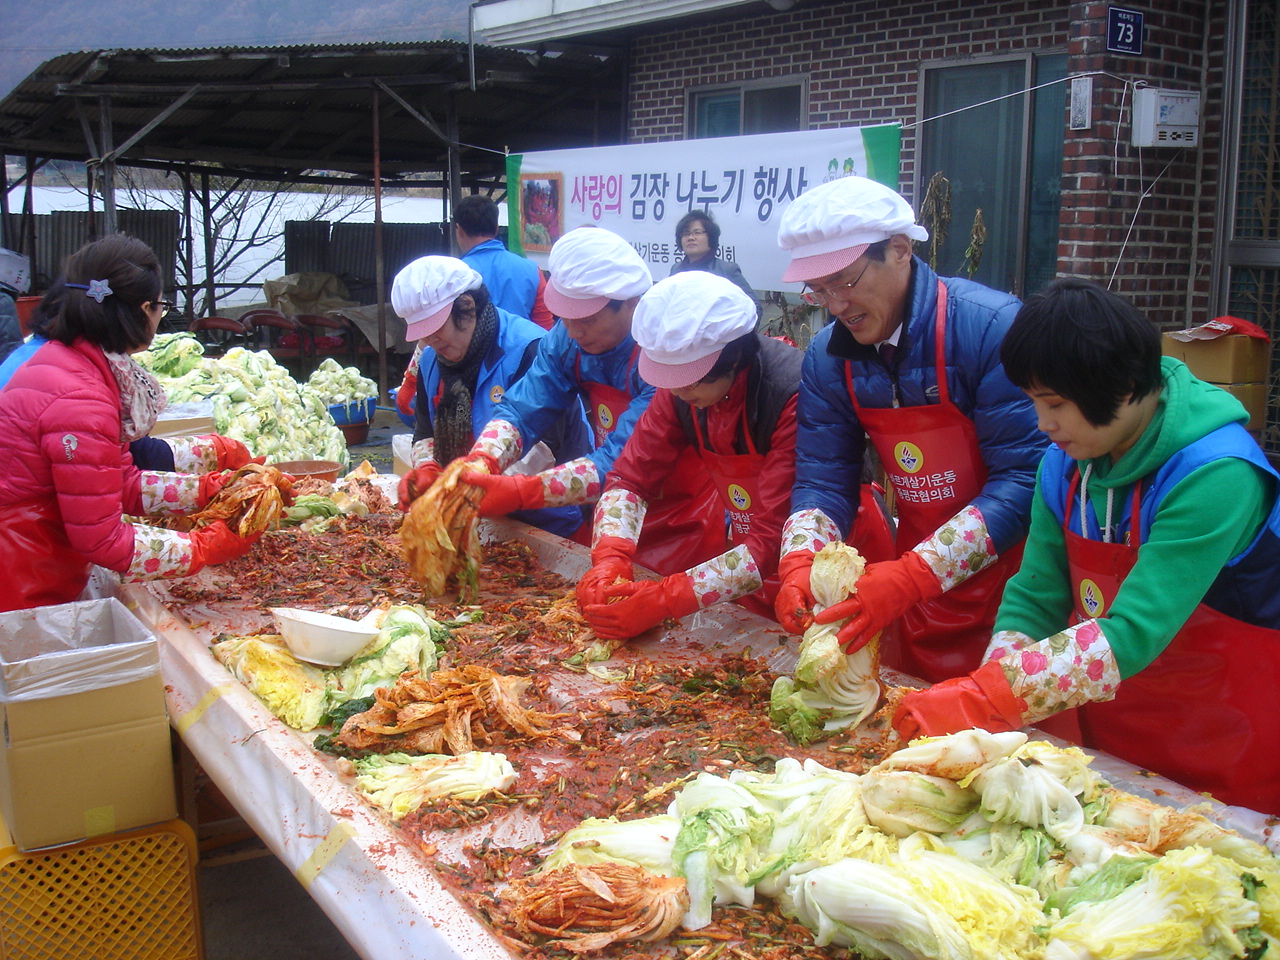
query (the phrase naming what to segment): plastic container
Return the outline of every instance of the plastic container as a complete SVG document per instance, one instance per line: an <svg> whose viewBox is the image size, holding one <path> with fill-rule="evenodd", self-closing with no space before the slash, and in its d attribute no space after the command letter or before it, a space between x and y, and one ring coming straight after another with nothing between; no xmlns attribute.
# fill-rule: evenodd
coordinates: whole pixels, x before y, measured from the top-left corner
<svg viewBox="0 0 1280 960"><path fill-rule="evenodd" d="M286 607L270 609L278 629L290 651L299 659L324 666L340 666L366 646L379 633L375 621L377 610L359 621L355 621L318 612Z"/></svg>
<svg viewBox="0 0 1280 960"><path fill-rule="evenodd" d="M192 828L179 819L43 851L19 853L0 822L0 956L6 960L44 960L55 957L129 958L133 960L200 960L203 956L196 874L198 852Z"/></svg>
<svg viewBox="0 0 1280 960"><path fill-rule="evenodd" d="M328 406L328 410L335 422L340 427L347 424L367 424L371 423L377 408L377 401L375 396L348 404L334 404Z"/></svg>
<svg viewBox="0 0 1280 960"><path fill-rule="evenodd" d="M316 478L332 482L337 480L341 467L338 462L325 460L312 460L308 461L297 461L283 462L272 464L276 469L297 479Z"/></svg>
<svg viewBox="0 0 1280 960"><path fill-rule="evenodd" d="M346 441L347 445L359 445L367 442L370 429L370 423L355 423L353 424L342 424L338 425L338 429L342 432Z"/></svg>

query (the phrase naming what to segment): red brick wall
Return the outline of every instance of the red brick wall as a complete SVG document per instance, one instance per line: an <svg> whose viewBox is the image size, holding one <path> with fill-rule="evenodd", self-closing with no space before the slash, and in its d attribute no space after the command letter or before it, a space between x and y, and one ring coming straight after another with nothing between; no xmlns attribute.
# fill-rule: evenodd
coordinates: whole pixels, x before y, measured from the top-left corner
<svg viewBox="0 0 1280 960"><path fill-rule="evenodd" d="M699 27L655 33L632 43L627 138L636 143L684 138L687 88L797 75L809 78L809 127L813 129L897 121L903 124L901 192L914 202L915 140L921 63L952 62L1029 52L1068 52L1070 73L1102 71L1094 80L1093 128L1066 134L1059 270L1108 282L1124 247L1113 289L1131 297L1159 323L1202 322L1209 288L1209 255L1215 218L1222 66L1221 41L1205 45L1205 37L1222 37L1222 4L1202 0L1159 0L1159 11L1146 10L1145 56L1139 58L1105 53L1106 3L1046 3L1041 0L1008 0L979 4L957 0L908 0L898 3L800 1L790 12L769 13L763 3L744 8L754 14ZM1138 80L1183 90L1207 85L1201 150L1149 148L1139 152L1128 144L1132 82Z"/></svg>
<svg viewBox="0 0 1280 960"><path fill-rule="evenodd" d="M1182 326L1207 320L1213 232L1217 217L1218 157L1220 148L1223 59L1221 39L1205 45L1205 37L1223 37L1225 5L1193 0L1162 0L1159 12L1147 11L1144 55L1140 58L1106 52L1106 2L1072 3L1072 38L1069 51L1069 73L1102 72L1094 80L1094 125L1090 130L1066 132L1058 269L1104 282L1162 323ZM1204 89L1200 149L1136 148L1130 142L1134 82L1140 81L1155 87L1184 90ZM1210 23L1205 22L1206 6L1212 8Z"/></svg>

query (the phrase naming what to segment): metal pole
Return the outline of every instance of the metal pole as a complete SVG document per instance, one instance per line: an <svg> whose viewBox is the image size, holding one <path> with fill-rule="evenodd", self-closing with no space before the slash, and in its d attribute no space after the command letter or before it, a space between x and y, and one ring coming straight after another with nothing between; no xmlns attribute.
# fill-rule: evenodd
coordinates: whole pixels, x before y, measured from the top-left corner
<svg viewBox="0 0 1280 960"><path fill-rule="evenodd" d="M11 246L11 242L7 240L8 224L10 211L9 206L9 184L7 176L7 155L2 147L0 147L0 246L16 249L16 245Z"/></svg>
<svg viewBox="0 0 1280 960"><path fill-rule="evenodd" d="M184 240L186 267L186 282L184 286L185 311L193 320L196 316L194 303L196 286L194 276L194 240L192 223L191 180L189 173L184 172L180 175L183 186L183 202Z"/></svg>
<svg viewBox="0 0 1280 960"><path fill-rule="evenodd" d="M375 281L377 297L378 335L378 395L380 403L388 395L389 383L387 352L388 348L386 322L385 263L384 256L380 169L380 91L375 87L373 94L372 130L373 150L373 177L375 212Z"/></svg>
<svg viewBox="0 0 1280 960"><path fill-rule="evenodd" d="M214 244L211 221L212 213L209 196L209 173L201 173L202 226L203 230L205 281L208 315L212 316L217 314L216 301L216 291L213 278L214 266Z"/></svg>
<svg viewBox="0 0 1280 960"><path fill-rule="evenodd" d="M34 207L33 182L36 167L33 153L27 152L25 156L26 160L26 181L24 195L24 202L23 225L25 234L26 252L30 258L33 275L37 267L36 248L36 229ZM56 269L60 269L60 265L54 265Z"/></svg>
<svg viewBox="0 0 1280 960"><path fill-rule="evenodd" d="M459 121L455 94L451 91L448 95L446 113L447 150L449 170L449 205L445 213L445 230L447 236L453 235L453 231L449 230L448 225L451 220L452 213L461 197L461 163L459 141Z"/></svg>
<svg viewBox="0 0 1280 960"><path fill-rule="evenodd" d="M115 198L115 171L116 167L114 159L105 159L101 164L101 178L103 193L103 235L110 235L117 232L118 226ZM111 101L109 97L99 97L100 138L104 158L110 158L113 150L113 135L111 113Z"/></svg>

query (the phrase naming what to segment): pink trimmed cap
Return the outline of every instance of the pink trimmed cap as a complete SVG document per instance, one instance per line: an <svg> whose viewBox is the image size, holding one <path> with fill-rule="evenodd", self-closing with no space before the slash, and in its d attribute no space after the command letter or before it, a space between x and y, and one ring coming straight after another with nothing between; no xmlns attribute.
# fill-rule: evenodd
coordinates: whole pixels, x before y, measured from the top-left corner
<svg viewBox="0 0 1280 960"><path fill-rule="evenodd" d="M725 346L737 338L755 330L757 321L755 302L730 280L705 271L691 270L678 273L660 281L641 297L633 316L632 335L641 349L638 367L641 377L655 387L670 389L688 386L701 380L711 371Z"/></svg>
<svg viewBox="0 0 1280 960"><path fill-rule="evenodd" d="M786 208L781 217L778 236L779 247L790 254L791 260L781 278L788 282L815 280L839 272L857 260L871 244L902 234L916 241L928 240L928 231L917 223L910 204L894 190L869 178L850 175L822 184L801 195Z"/></svg>
<svg viewBox="0 0 1280 960"><path fill-rule="evenodd" d="M432 335L442 327L450 314L455 300L464 293L477 288L484 282L482 276L458 258L443 256L426 256L413 261L402 269L395 277L391 293L392 305L397 314L406 321L406 340L412 342Z"/></svg>
<svg viewBox="0 0 1280 960"><path fill-rule="evenodd" d="M594 315L612 300L627 300L641 295L652 286L652 277L648 266L626 240L606 229L597 227L579 227L563 235L553 245L548 258L549 279L544 292L544 302L554 316L569 319L580 319Z"/></svg>

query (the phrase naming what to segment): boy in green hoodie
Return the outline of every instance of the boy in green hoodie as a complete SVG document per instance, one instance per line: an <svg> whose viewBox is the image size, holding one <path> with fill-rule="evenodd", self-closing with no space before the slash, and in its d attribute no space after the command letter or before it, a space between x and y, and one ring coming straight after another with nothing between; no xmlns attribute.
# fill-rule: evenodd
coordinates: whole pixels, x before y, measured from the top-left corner
<svg viewBox="0 0 1280 960"><path fill-rule="evenodd" d="M1087 281L1063 277L1025 302L1002 345L1002 362L1008 377L1034 401L1041 429L1052 442L1038 472L1030 531L1021 568L1006 588L984 665L972 673L904 696L893 722L903 739L980 727L990 730L1015 729L1076 707L1083 742L1229 802L1280 814L1280 729L1273 707L1280 676L1280 478L1244 428L1248 413L1232 395L1195 378L1181 361L1162 357L1158 330L1127 301Z"/></svg>

